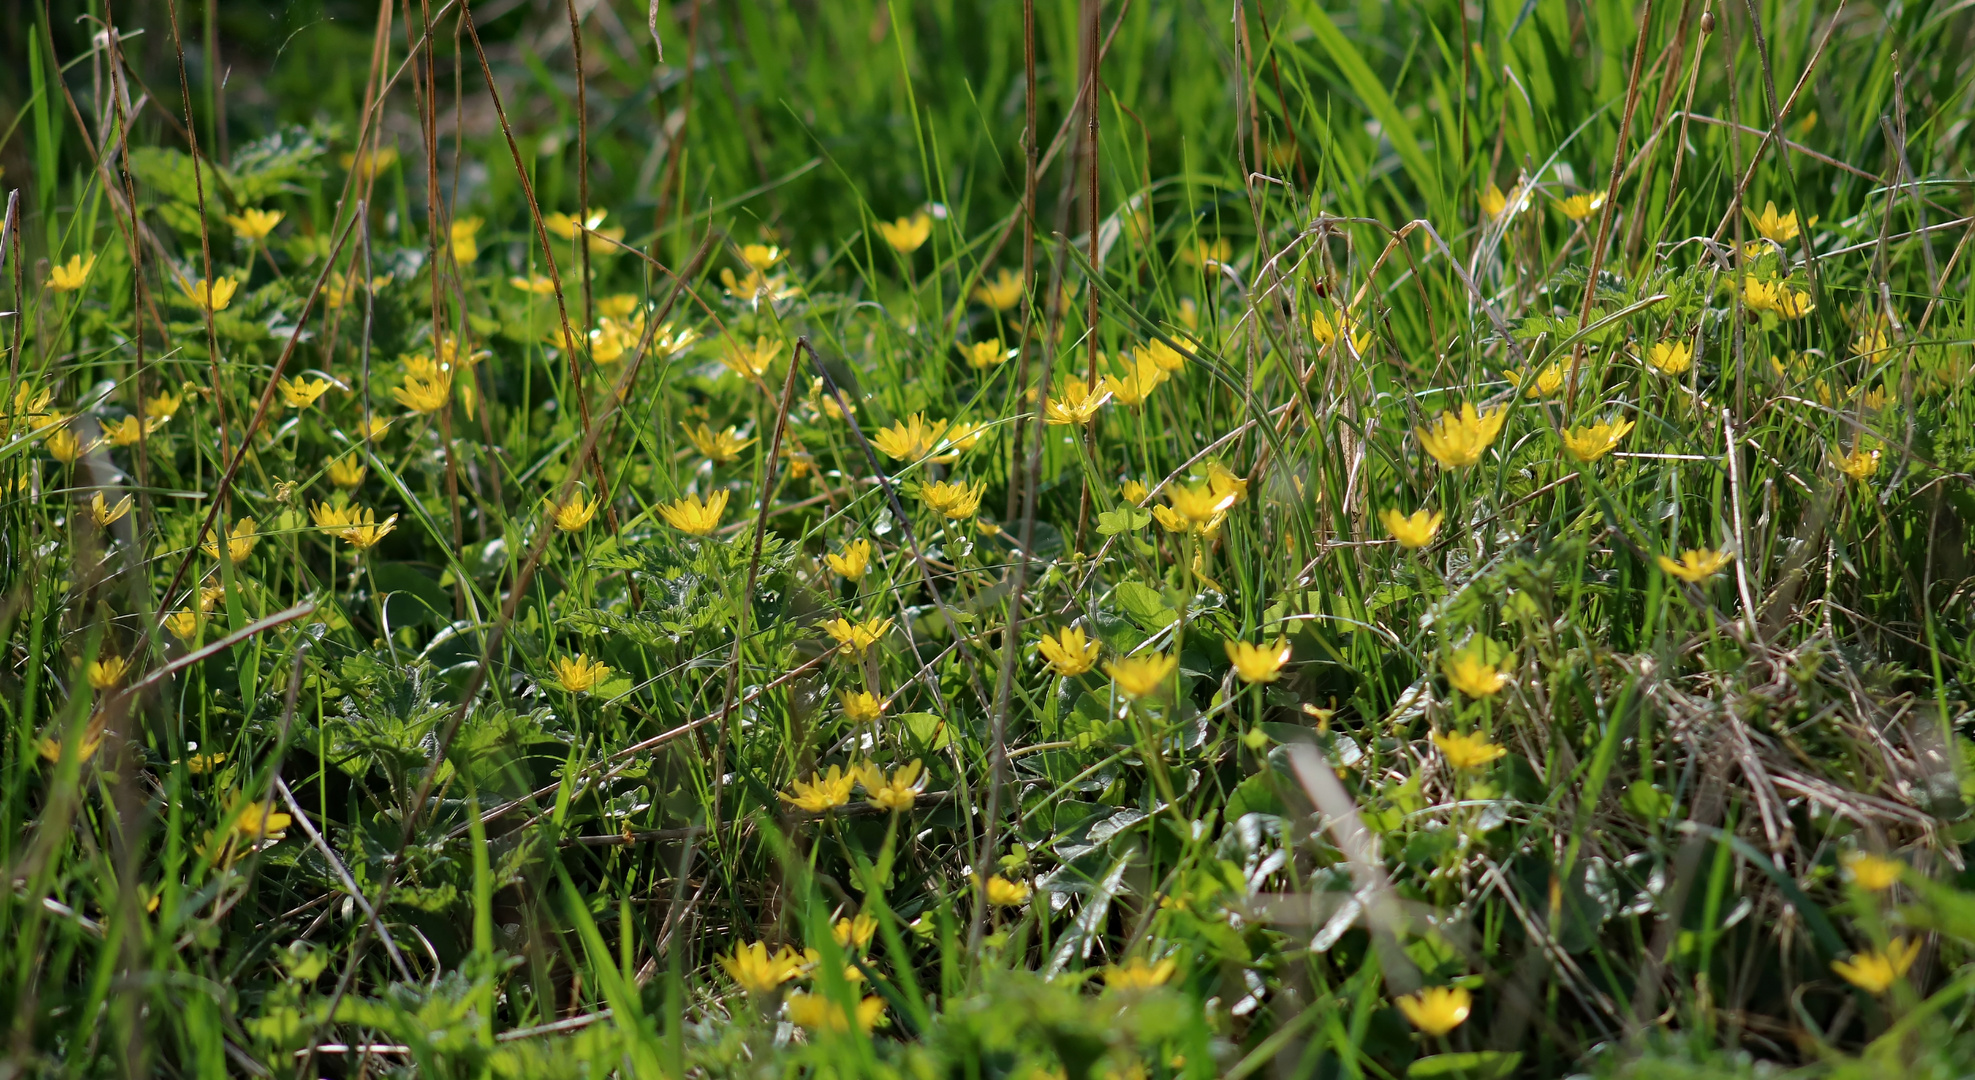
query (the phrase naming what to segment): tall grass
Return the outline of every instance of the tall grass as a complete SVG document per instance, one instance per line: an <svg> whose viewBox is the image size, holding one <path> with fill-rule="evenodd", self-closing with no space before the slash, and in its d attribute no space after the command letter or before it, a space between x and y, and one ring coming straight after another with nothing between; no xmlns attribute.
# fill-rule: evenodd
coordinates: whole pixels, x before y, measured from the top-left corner
<svg viewBox="0 0 1975 1080"><path fill-rule="evenodd" d="M36 1075L931 1075L1461 1077L1966 1074L1970 1060L1970 610L1969 52L1975 11L1948 3L1236 3L447 4L259 10L95 2L9 43L0 90L6 391L0 425L0 709L0 931L11 1068Z"/></svg>

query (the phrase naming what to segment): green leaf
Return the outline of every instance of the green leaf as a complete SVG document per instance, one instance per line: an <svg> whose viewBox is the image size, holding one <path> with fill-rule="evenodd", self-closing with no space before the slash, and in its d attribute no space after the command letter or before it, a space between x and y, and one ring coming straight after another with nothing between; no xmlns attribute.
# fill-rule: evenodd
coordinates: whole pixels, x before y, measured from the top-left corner
<svg viewBox="0 0 1975 1080"><path fill-rule="evenodd" d="M1385 87L1350 41L1322 9L1308 0L1297 0L1297 8L1317 39L1378 123L1383 134L1391 143L1409 176L1430 202L1437 202L1440 190L1439 174L1430 165L1414 136L1411 127Z"/></svg>
<svg viewBox="0 0 1975 1080"><path fill-rule="evenodd" d="M1250 813L1259 813L1281 816L1285 814L1285 806L1272 782L1273 778L1268 773L1258 773L1242 781L1230 795L1224 811L1224 821L1233 822Z"/></svg>
<svg viewBox="0 0 1975 1080"><path fill-rule="evenodd" d="M1127 581L1117 586L1113 595L1121 610L1143 627L1150 630L1160 629L1177 620L1177 612L1167 604L1163 596L1155 590L1139 582Z"/></svg>
<svg viewBox="0 0 1975 1080"><path fill-rule="evenodd" d="M902 714L898 718L914 741L925 751L935 751L945 748L951 741L951 731L943 720L935 714L919 712Z"/></svg>
<svg viewBox="0 0 1975 1080"><path fill-rule="evenodd" d="M1408 1068L1406 1075L1412 1078L1449 1078L1453 1080L1500 1080L1511 1075L1518 1066L1523 1055L1519 1052L1479 1051L1433 1055L1415 1060Z"/></svg>
<svg viewBox="0 0 1975 1080"><path fill-rule="evenodd" d="M1121 507L1114 510L1099 513L1097 530L1101 535L1110 536L1126 532L1133 532L1143 528L1151 522L1151 512L1134 507Z"/></svg>
<svg viewBox="0 0 1975 1080"><path fill-rule="evenodd" d="M1671 795L1660 790L1654 785L1644 780L1639 780L1629 785L1621 803L1629 810L1647 822L1659 822L1672 809L1673 799Z"/></svg>

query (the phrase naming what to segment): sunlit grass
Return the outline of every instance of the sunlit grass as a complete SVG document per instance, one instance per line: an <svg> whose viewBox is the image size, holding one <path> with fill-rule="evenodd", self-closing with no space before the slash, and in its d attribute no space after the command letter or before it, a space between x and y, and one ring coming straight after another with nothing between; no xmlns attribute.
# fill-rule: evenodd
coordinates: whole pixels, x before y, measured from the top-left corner
<svg viewBox="0 0 1975 1080"><path fill-rule="evenodd" d="M1400 10L1097 4L1107 47L1095 134L1082 111L1077 7L1042 8L1031 46L1016 5L654 8L662 62L631 9L585 16L582 114L566 23L526 11L471 28L438 11L430 82L389 25L372 41L290 26L298 61L255 54L256 30L222 27L260 82L226 99L194 64L188 133L166 34L32 45L13 143L30 171L7 232L0 441L7 963L13 1053L32 1072L627 1074L1546 1076L1591 1071L1737 1076L1753 1058L1821 1070L1955 1075L1967 1040L1968 643L1971 428L1961 59L1975 16L1790 7L1770 12L1653 10L1637 76L1628 4L1481 12L1436 2ZM127 72L166 94L130 123L122 146ZM1790 115L1770 114L1837 26ZM1025 132L1025 53L1038 66L1037 128ZM1040 158L1031 220L1024 141Z"/></svg>

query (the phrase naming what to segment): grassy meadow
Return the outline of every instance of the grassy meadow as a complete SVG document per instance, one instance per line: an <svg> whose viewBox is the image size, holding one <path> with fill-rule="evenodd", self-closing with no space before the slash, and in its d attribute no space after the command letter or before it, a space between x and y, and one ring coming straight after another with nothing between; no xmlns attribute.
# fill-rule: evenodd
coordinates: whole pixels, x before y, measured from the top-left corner
<svg viewBox="0 0 1975 1080"><path fill-rule="evenodd" d="M1975 8L1948 0L999 0L74 1L15 7L0 40L0 642L0 980L6 1077L847 1077L1084 1078L1953 1077L1975 1074L1975 394Z"/></svg>

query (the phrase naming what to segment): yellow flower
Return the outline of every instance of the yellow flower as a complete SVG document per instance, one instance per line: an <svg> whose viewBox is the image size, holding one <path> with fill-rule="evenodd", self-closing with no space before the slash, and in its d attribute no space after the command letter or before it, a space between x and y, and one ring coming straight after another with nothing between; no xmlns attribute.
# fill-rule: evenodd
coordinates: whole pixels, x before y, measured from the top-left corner
<svg viewBox="0 0 1975 1080"><path fill-rule="evenodd" d="M1471 993L1463 987L1428 987L1415 994L1400 997L1395 1001L1401 1011L1418 1030L1432 1037L1444 1036L1462 1024L1470 1014L1472 1003Z"/></svg>
<svg viewBox="0 0 1975 1080"><path fill-rule="evenodd" d="M1105 671L1112 679L1123 696L1129 699L1137 699L1156 693L1177 668L1178 659L1158 652L1142 656L1128 657L1105 665Z"/></svg>
<svg viewBox="0 0 1975 1080"><path fill-rule="evenodd" d="M800 294L800 289L787 285L787 275L768 276L758 270L750 269L738 279L730 268L721 268L719 276L728 295L737 299L744 299L757 308L761 300L779 301Z"/></svg>
<svg viewBox="0 0 1975 1080"><path fill-rule="evenodd" d="M1254 644L1230 640L1224 643L1226 653L1240 679L1247 683L1275 682L1279 677L1281 669L1291 657L1292 651L1286 640L1279 639L1272 643Z"/></svg>
<svg viewBox="0 0 1975 1080"><path fill-rule="evenodd" d="M1731 553L1706 549L1690 549L1683 552L1678 561L1663 555L1655 557L1658 566L1667 573L1687 582L1698 583L1720 571L1733 557Z"/></svg>
<svg viewBox="0 0 1975 1080"><path fill-rule="evenodd" d="M778 246L759 244L747 244L740 248L740 258L751 270L759 272L768 270L783 259L784 253Z"/></svg>
<svg viewBox="0 0 1975 1080"><path fill-rule="evenodd" d="M1199 532L1210 531L1217 525L1221 516L1239 500L1239 494L1228 490L1217 491L1212 483L1204 485L1171 485L1166 488L1165 495L1173 513L1185 519L1191 531Z"/></svg>
<svg viewBox="0 0 1975 1080"><path fill-rule="evenodd" d="M598 363L613 363L637 345L638 335L634 328L605 316L597 328L589 332L591 358Z"/></svg>
<svg viewBox="0 0 1975 1080"><path fill-rule="evenodd" d="M1329 313L1319 310L1313 314L1311 322L1312 335L1320 347L1329 347L1348 334L1353 353L1362 354L1370 342L1371 338L1369 332L1360 329L1353 318L1346 312Z"/></svg>
<svg viewBox="0 0 1975 1080"><path fill-rule="evenodd" d="M450 370L408 374L403 387L392 388L392 395L400 404L416 413L430 413L444 407L449 399L452 375Z"/></svg>
<svg viewBox="0 0 1975 1080"><path fill-rule="evenodd" d="M142 436L155 432L169 420L169 416L155 417L140 422L136 416L127 415L120 420L109 423L104 428L106 440L110 445L117 447L128 447L136 444Z"/></svg>
<svg viewBox="0 0 1975 1080"><path fill-rule="evenodd" d="M77 760L83 762L90 760L99 749L104 738L105 720L99 713L85 727L78 747ZM48 736L38 740L38 754L49 763L60 763L64 744Z"/></svg>
<svg viewBox="0 0 1975 1080"><path fill-rule="evenodd" d="M454 259L462 265L472 263L478 256L477 233L484 223L480 217L468 217L454 220L449 227L450 250Z"/></svg>
<svg viewBox="0 0 1975 1080"><path fill-rule="evenodd" d="M1166 373L1143 352L1122 377L1107 374L1102 379L1111 396L1127 407L1136 407L1143 404L1166 378Z"/></svg>
<svg viewBox="0 0 1975 1080"><path fill-rule="evenodd" d="M361 485L367 473L367 467L353 455L346 455L331 462L326 470L327 477L334 486L341 488L354 488Z"/></svg>
<svg viewBox="0 0 1975 1080"><path fill-rule="evenodd" d="M1864 851L1853 851L1845 860L1845 867L1859 888L1873 892L1881 892L1900 884L1900 875L1906 871L1906 863Z"/></svg>
<svg viewBox="0 0 1975 1080"><path fill-rule="evenodd" d="M345 169L350 169L367 179L373 178L380 172L396 162L399 155L395 146L383 146L373 149L367 149L360 153L345 153L340 156L340 163Z"/></svg>
<svg viewBox="0 0 1975 1080"><path fill-rule="evenodd" d="M94 443L84 446L79 438L66 425L56 428L44 438L44 445L51 457L65 465L73 465L81 455L94 448Z"/></svg>
<svg viewBox="0 0 1975 1080"><path fill-rule="evenodd" d="M1593 463L1614 450L1623 437L1636 425L1632 420L1602 421L1583 427L1563 430L1561 436L1566 451L1579 462Z"/></svg>
<svg viewBox="0 0 1975 1080"><path fill-rule="evenodd" d="M604 317L620 320L629 319L640 304L636 296L626 293L620 293L597 299L596 304L598 312Z"/></svg>
<svg viewBox="0 0 1975 1080"><path fill-rule="evenodd" d="M1244 478L1238 476L1216 461L1208 465L1208 486L1211 493L1216 497L1229 499L1229 507L1245 499L1249 482Z"/></svg>
<svg viewBox="0 0 1975 1080"><path fill-rule="evenodd" d="M1106 992L1137 992L1163 986L1177 970L1176 961L1171 957L1164 958L1155 964L1148 964L1143 957L1133 957L1124 964L1106 966L1102 971Z"/></svg>
<svg viewBox="0 0 1975 1080"><path fill-rule="evenodd" d="M1768 201L1763 212L1759 215L1744 206L1743 211L1752 225L1762 237L1780 244L1787 244L1799 235L1799 224L1795 210L1779 216L1775 202Z"/></svg>
<svg viewBox="0 0 1975 1080"><path fill-rule="evenodd" d="M331 535L340 537L343 530L351 524L355 513L354 509L317 502L310 509L312 519L320 530Z"/></svg>
<svg viewBox="0 0 1975 1080"><path fill-rule="evenodd" d="M1507 408L1499 407L1478 414L1472 403L1463 403L1459 414L1443 411L1434 424L1414 431L1423 446L1443 467L1460 468L1475 464L1497 436L1507 416Z"/></svg>
<svg viewBox="0 0 1975 1080"><path fill-rule="evenodd" d="M1168 533L1181 534L1195 531L1195 526L1184 516L1174 511L1168 506L1155 504L1150 509L1155 519Z"/></svg>
<svg viewBox="0 0 1975 1080"><path fill-rule="evenodd" d="M963 520L976 515L985 484L977 483L970 485L963 481L958 483L942 482L920 485L919 496L926 506L948 520Z"/></svg>
<svg viewBox="0 0 1975 1080"><path fill-rule="evenodd" d="M840 554L825 554L824 559L829 568L849 581L860 582L868 571L872 545L869 540L859 539L845 544Z"/></svg>
<svg viewBox="0 0 1975 1080"><path fill-rule="evenodd" d="M127 671L128 662L123 658L112 655L105 655L91 662L87 670L87 678L91 687L98 691L106 691L117 685Z"/></svg>
<svg viewBox="0 0 1975 1080"><path fill-rule="evenodd" d="M797 977L800 972L801 958L787 946L771 954L764 942L738 944L733 954L720 958L721 966L740 988L750 995L761 996L772 992L782 984Z"/></svg>
<svg viewBox="0 0 1975 1080"><path fill-rule="evenodd" d="M1492 180L1481 194L1479 202L1481 210L1486 218L1493 219L1500 217L1506 208L1508 202L1507 197Z"/></svg>
<svg viewBox="0 0 1975 1080"><path fill-rule="evenodd" d="M1134 358L1141 364L1148 360L1161 371L1169 375L1177 373L1184 369L1187 362L1187 356L1163 341L1153 340L1134 352Z"/></svg>
<svg viewBox="0 0 1975 1080"><path fill-rule="evenodd" d="M1557 207L1571 221L1578 222L1586 219L1603 206L1607 193L1602 191L1580 193L1558 200Z"/></svg>
<svg viewBox="0 0 1975 1080"><path fill-rule="evenodd" d="M686 433L688 440L707 458L716 464L726 464L735 460L743 449L755 443L755 439L742 437L734 426L717 433L713 432L708 425L702 423L695 428L688 427L682 423L681 427Z"/></svg>
<svg viewBox="0 0 1975 1080"><path fill-rule="evenodd" d="M1065 677L1075 677L1086 673L1094 667L1100 651L1100 643L1087 640L1084 629L1075 627L1064 627L1053 636L1046 634L1042 635L1038 644L1038 651L1057 675Z"/></svg>
<svg viewBox="0 0 1975 1080"><path fill-rule="evenodd" d="M859 951L866 949L874 938L878 925L877 919L866 913L860 913L854 918L841 918L833 925L832 936L840 948L854 948Z"/></svg>
<svg viewBox="0 0 1975 1080"><path fill-rule="evenodd" d="M731 371L746 378L761 379L778 356L783 346L780 341L771 341L767 336L758 336L752 347L740 342L730 342L726 350L720 355L720 362Z"/></svg>
<svg viewBox="0 0 1975 1080"><path fill-rule="evenodd" d="M1861 332L1850 346L1851 355L1871 358L1889 350L1891 346L1883 329L1875 327Z"/></svg>
<svg viewBox="0 0 1975 1080"><path fill-rule="evenodd" d="M607 215L607 210L588 209L581 220L567 213L561 212L554 212L545 216L544 225L551 232L567 240L573 240L578 232L599 232L599 227Z"/></svg>
<svg viewBox="0 0 1975 1080"><path fill-rule="evenodd" d="M1441 751L1452 768L1464 771L1477 769L1505 755L1506 748L1492 743L1484 733L1478 732L1464 734L1434 732L1430 739Z"/></svg>
<svg viewBox="0 0 1975 1080"><path fill-rule="evenodd" d="M1120 497L1124 502L1136 506L1142 504L1149 493L1147 486L1143 483L1135 479L1127 479L1121 482L1119 490Z"/></svg>
<svg viewBox="0 0 1975 1080"><path fill-rule="evenodd" d="M1855 481L1865 483L1878 472L1881 456L1881 450L1859 445L1844 455L1832 454L1832 462L1843 474Z"/></svg>
<svg viewBox="0 0 1975 1080"><path fill-rule="evenodd" d="M814 403L819 403L822 412L832 419L840 420L844 418L844 410L836 395L826 393L823 380L820 376L812 379L809 393ZM844 403L852 414L857 412L857 405L855 401L846 399Z"/></svg>
<svg viewBox="0 0 1975 1080"><path fill-rule="evenodd" d="M844 692L841 699L844 718L854 724L875 722L882 716L885 708L883 701L873 694L865 691Z"/></svg>
<svg viewBox="0 0 1975 1080"><path fill-rule="evenodd" d="M1472 698L1480 699L1492 696L1512 681L1512 675L1485 659L1480 645L1473 645L1455 654L1442 664L1442 671L1451 686Z"/></svg>
<svg viewBox="0 0 1975 1080"><path fill-rule="evenodd" d="M509 284L513 287L533 295L552 295L556 290L555 282L550 278L537 274L526 276L515 275L509 278Z"/></svg>
<svg viewBox="0 0 1975 1080"><path fill-rule="evenodd" d="M86 259L79 254L71 256L66 264L55 264L52 268L47 284L49 288L59 292L77 291L83 287L96 259L96 255L91 255Z"/></svg>
<svg viewBox="0 0 1975 1080"><path fill-rule="evenodd" d="M51 417L46 408L52 396L52 391L45 389L36 390L31 383L24 380L18 386L15 392L12 410L5 416L9 423L0 427L0 436L11 428L11 421L17 419L39 420Z"/></svg>
<svg viewBox="0 0 1975 1080"><path fill-rule="evenodd" d="M214 752L205 754L194 754L185 759L188 772L194 775L203 775L214 770L228 758L224 752Z"/></svg>
<svg viewBox="0 0 1975 1080"><path fill-rule="evenodd" d="M1407 516L1394 509L1388 509L1381 512L1380 518L1387 529L1404 549L1417 549L1430 543L1444 520L1444 514L1423 509Z"/></svg>
<svg viewBox="0 0 1975 1080"><path fill-rule="evenodd" d="M201 588L198 599L198 609L202 614L211 612L224 598L226 591L224 587L219 585L214 585Z"/></svg>
<svg viewBox="0 0 1975 1080"><path fill-rule="evenodd" d="M1691 346L1686 341L1663 341L1654 344L1648 354L1647 361L1654 369L1671 376L1677 376L1685 373L1692 365L1693 354Z"/></svg>
<svg viewBox="0 0 1975 1080"><path fill-rule="evenodd" d="M1916 939L1897 938L1883 950L1855 954L1850 962L1832 961L1831 968L1850 983L1872 994L1881 994L1902 978L1911 967L1920 950L1920 942Z"/></svg>
<svg viewBox="0 0 1975 1080"><path fill-rule="evenodd" d="M92 519L98 527L106 527L128 514L133 504L133 497L127 494L113 507L108 506L101 491L92 494L90 506Z"/></svg>
<svg viewBox="0 0 1975 1080"><path fill-rule="evenodd" d="M944 435L947 425L940 421L927 422L922 414L914 413L902 421L896 421L890 427L878 430L872 437L872 444L879 450L895 460L915 461L930 455Z"/></svg>
<svg viewBox="0 0 1975 1080"><path fill-rule="evenodd" d="M319 378L306 380L300 375L276 383L285 406L296 409L305 409L311 406L333 385L326 380Z"/></svg>
<svg viewBox="0 0 1975 1080"><path fill-rule="evenodd" d="M382 522L375 521L373 510L350 511L349 523L341 533L343 539L360 551L372 548L394 529L397 515L393 514Z"/></svg>
<svg viewBox="0 0 1975 1080"><path fill-rule="evenodd" d="M1230 260L1232 252L1231 242L1223 238L1210 241L1197 239L1191 247L1182 249L1180 256L1182 261L1205 270L1211 271Z"/></svg>
<svg viewBox="0 0 1975 1080"><path fill-rule="evenodd" d="M294 821L290 815L273 809L273 803L254 800L249 800L236 804L234 811L238 816L232 827L232 831L236 836L252 841L282 839L286 828Z"/></svg>
<svg viewBox="0 0 1975 1080"><path fill-rule="evenodd" d="M1022 278L1014 272L1003 267L992 282L982 280L973 291L972 297L998 312L1005 312L1015 307L1022 297L1024 284Z"/></svg>
<svg viewBox="0 0 1975 1080"><path fill-rule="evenodd" d="M238 564L247 559L257 541L257 522L252 517L244 517L237 520L233 526L228 538L228 557L232 563ZM202 545L202 549L207 555L218 558L217 539L208 539Z"/></svg>
<svg viewBox="0 0 1975 1080"><path fill-rule="evenodd" d="M311 509L311 515L317 527L327 534L344 540L360 550L368 550L395 529L396 514L381 522L376 522L372 510L349 507L335 507L325 503L316 503Z"/></svg>
<svg viewBox="0 0 1975 1080"><path fill-rule="evenodd" d="M116 447L126 447L135 443L141 436L143 425L135 416L126 416L118 420L105 422L103 426L105 441L110 445Z"/></svg>
<svg viewBox="0 0 1975 1080"><path fill-rule="evenodd" d="M147 421L154 420L167 420L176 414L181 404L181 396L167 392L163 392L145 399L143 403L142 412Z"/></svg>
<svg viewBox="0 0 1975 1080"><path fill-rule="evenodd" d="M987 901L990 905L998 907L1017 907L1027 903L1032 891L1028 884L1010 880L997 873L989 877L984 886Z"/></svg>
<svg viewBox="0 0 1975 1080"><path fill-rule="evenodd" d="M787 1002L787 1014L790 1022L809 1031L821 1031L848 1032L850 1021L840 1003L817 994L798 992L790 995ZM868 996L861 999L855 1009L855 1021L859 1030L866 1033L872 1030L884 1019L885 1003L881 997Z"/></svg>
<svg viewBox="0 0 1975 1080"><path fill-rule="evenodd" d="M197 632L199 622L197 613L188 609L181 609L165 617L163 621L165 628L182 642L190 642Z"/></svg>
<svg viewBox="0 0 1975 1080"><path fill-rule="evenodd" d="M371 279L367 286L360 277L348 278L340 271L334 271L329 276L324 297L326 305L332 309L339 309L349 304L360 289L375 294L389 285L393 278L391 274L380 275Z"/></svg>
<svg viewBox="0 0 1975 1080"><path fill-rule="evenodd" d="M1846 856L1844 862L1852 880L1861 887L1872 892L1884 891L1897 884L1905 868L1905 864L1897 859L1883 857L1859 850Z"/></svg>
<svg viewBox="0 0 1975 1080"><path fill-rule="evenodd" d="M226 215L225 219L236 235L253 243L266 239L285 216L282 211L271 211L254 208L250 208L240 215Z"/></svg>
<svg viewBox="0 0 1975 1080"><path fill-rule="evenodd" d="M1552 396L1562 388L1565 380L1564 373L1560 365L1552 365L1538 373L1534 379L1529 380L1524 389L1524 396L1531 399ZM1519 385L1523 384L1523 374L1511 371L1505 374L1510 382Z"/></svg>
<svg viewBox="0 0 1975 1080"><path fill-rule="evenodd" d="M572 693L582 694L587 693L607 679L614 669L598 661L593 660L584 653L579 653L572 657L559 657L554 662L555 675L564 689Z"/></svg>
<svg viewBox="0 0 1975 1080"><path fill-rule="evenodd" d="M923 245L931 235L932 218L922 210L909 218L902 217L893 222L879 222L876 226L886 242L901 254L910 254Z"/></svg>
<svg viewBox="0 0 1975 1080"><path fill-rule="evenodd" d="M368 441L375 441L381 439L388 431L393 422L393 418L371 415L359 421L358 428L360 434Z"/></svg>
<svg viewBox="0 0 1975 1080"><path fill-rule="evenodd" d="M970 366L978 370L984 370L1006 362L1010 357L1001 340L997 339L960 345L962 352Z"/></svg>
<svg viewBox="0 0 1975 1080"><path fill-rule="evenodd" d="M205 277L193 282L183 277L178 278L178 284L184 294L194 305L214 313L227 308L236 292L239 284L233 277L223 276L209 283Z"/></svg>
<svg viewBox="0 0 1975 1080"><path fill-rule="evenodd" d="M889 618L872 618L854 624L840 617L824 625L825 630L848 654L859 655L877 643L887 632L892 624Z"/></svg>
<svg viewBox="0 0 1975 1080"><path fill-rule="evenodd" d="M877 809L896 812L910 809L926 781L921 760L915 759L909 764L894 770L888 778L875 766L866 764L857 770L858 779L866 791L869 805Z"/></svg>
<svg viewBox="0 0 1975 1080"><path fill-rule="evenodd" d="M590 498L585 492L572 491L567 501L559 505L549 503L552 520L558 530L568 532L578 531L586 527L592 519L600 505L600 501Z"/></svg>
<svg viewBox="0 0 1975 1080"><path fill-rule="evenodd" d="M676 529L694 536L710 535L718 526L730 495L725 489L713 493L703 501L696 495L690 494L672 503L659 505L658 511L667 523Z"/></svg>
<svg viewBox="0 0 1975 1080"><path fill-rule="evenodd" d="M1782 318L1795 320L1804 316L1814 309L1809 292L1793 290L1784 281L1768 282L1751 277L1746 280L1744 291L1744 302L1751 310L1772 312Z"/></svg>
<svg viewBox="0 0 1975 1080"><path fill-rule="evenodd" d="M1093 393L1085 382L1072 379L1064 383L1058 395L1048 399L1045 404L1045 419L1047 424L1056 425L1082 424L1089 422L1110 397L1108 390Z"/></svg>
<svg viewBox="0 0 1975 1080"><path fill-rule="evenodd" d="M810 780L792 779L791 793L778 793L779 797L800 809L812 813L821 813L847 804L857 779L854 773L845 773L840 766L832 765L826 773L812 773Z"/></svg>
<svg viewBox="0 0 1975 1080"><path fill-rule="evenodd" d="M948 425L942 440L942 447L952 451L964 452L973 448L983 436L987 426L963 421L954 421ZM948 454L942 461L951 461L955 455Z"/></svg>

